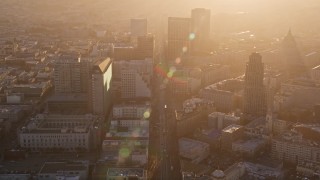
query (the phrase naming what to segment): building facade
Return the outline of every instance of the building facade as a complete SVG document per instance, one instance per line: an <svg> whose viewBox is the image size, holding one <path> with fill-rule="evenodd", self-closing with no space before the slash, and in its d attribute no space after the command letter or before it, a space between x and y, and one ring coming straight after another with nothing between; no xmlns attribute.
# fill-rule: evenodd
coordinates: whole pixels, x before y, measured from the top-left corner
<svg viewBox="0 0 320 180"><path fill-rule="evenodd" d="M179 57L183 56L184 54L188 54L188 51L190 51L190 42L189 38L191 31L191 20L192 19L188 18L169 17L168 20L168 50L167 54L169 59L172 61Z"/></svg>
<svg viewBox="0 0 320 180"><path fill-rule="evenodd" d="M49 151L56 150L75 151L80 150L89 151L98 147L101 131L99 125L100 118L89 114L85 115L58 115L38 114L25 126L20 129L18 133L18 136L20 147L28 149L32 151Z"/></svg>
<svg viewBox="0 0 320 180"><path fill-rule="evenodd" d="M264 65L262 62L262 58L260 54L256 53L252 53L250 56L249 61L246 66L244 90L243 111L246 115L254 115L252 116L261 115L265 115L266 113L266 97L265 89L263 84L264 72Z"/></svg>
<svg viewBox="0 0 320 180"><path fill-rule="evenodd" d="M287 132L277 137L272 139L272 147L271 145L272 153L272 157L276 159L293 163L300 163L305 161L314 162L319 162L320 160L320 147L318 143L307 139L303 137L303 135L297 132L291 131L287 131Z"/></svg>
<svg viewBox="0 0 320 180"><path fill-rule="evenodd" d="M93 114L102 115L106 115L110 108L112 103L112 94L111 90L112 74L112 60L109 58L102 60L95 63L93 67L92 75L91 80L91 86L92 90L90 94L91 95L92 109Z"/></svg>
<svg viewBox="0 0 320 180"><path fill-rule="evenodd" d="M117 68L118 72L114 72L120 74L120 84L121 98L127 99L128 98L150 98L151 96L151 80L153 76L153 63L152 59L146 59L142 60L137 60L117 61L113 63L117 66Z"/></svg>
<svg viewBox="0 0 320 180"><path fill-rule="evenodd" d="M191 28L192 28L191 32L194 33L194 39L192 39L191 46L191 51L195 52L204 51L205 51L205 46L210 38L210 32L211 22L210 15L211 17L211 12L209 9L201 8L195 8L197 9L193 9L191 13Z"/></svg>
<svg viewBox="0 0 320 180"><path fill-rule="evenodd" d="M92 62L89 60L81 60L81 59L77 57L68 56L66 57L60 57L60 59L55 62L54 67L54 78L55 92L58 93L75 93L88 92L90 85L89 81L90 77L90 71L92 67Z"/></svg>

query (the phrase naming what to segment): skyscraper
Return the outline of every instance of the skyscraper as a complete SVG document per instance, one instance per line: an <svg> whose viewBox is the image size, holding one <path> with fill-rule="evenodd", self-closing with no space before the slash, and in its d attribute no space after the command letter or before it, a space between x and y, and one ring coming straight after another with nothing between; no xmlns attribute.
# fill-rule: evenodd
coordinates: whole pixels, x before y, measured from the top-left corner
<svg viewBox="0 0 320 180"><path fill-rule="evenodd" d="M92 65L90 60L83 60L80 58L72 56L62 56L55 62L54 67L54 72L55 92L58 93L83 93L88 92L89 84L90 70Z"/></svg>
<svg viewBox="0 0 320 180"><path fill-rule="evenodd" d="M111 95L111 91L112 69L112 62L110 58L100 60L96 62L93 66L93 68L91 80L91 90L90 94L92 106L92 110L93 114L100 115L106 115L107 112L110 107L112 99Z"/></svg>
<svg viewBox="0 0 320 180"><path fill-rule="evenodd" d="M147 35L148 31L147 24L147 19L131 19L131 35L135 37L142 36L143 36Z"/></svg>
<svg viewBox="0 0 320 180"><path fill-rule="evenodd" d="M191 48L193 52L202 51L203 51L210 37L210 27L211 23L210 19L211 13L209 9L201 8L195 8L197 9L193 9L191 13L191 32L194 33L194 37L192 37Z"/></svg>
<svg viewBox="0 0 320 180"><path fill-rule="evenodd" d="M288 33L286 36L283 40L282 45L282 53L284 62L284 66L287 72L287 73L290 77L298 75L306 71L306 67L305 64L304 64L300 53L296 42L294 37L292 34L292 33L290 29Z"/></svg>
<svg viewBox="0 0 320 180"><path fill-rule="evenodd" d="M151 96L151 79L153 75L153 63L152 59L148 58L147 59L139 60L127 60L115 61L114 63L117 68L117 72L114 72L114 75L119 77L120 74L120 84L121 98L127 99L140 98L150 98Z"/></svg>
<svg viewBox="0 0 320 180"><path fill-rule="evenodd" d="M137 59L153 58L154 52L154 36L150 34L149 35L143 36L139 36L137 39L137 45L135 55Z"/></svg>
<svg viewBox="0 0 320 180"><path fill-rule="evenodd" d="M265 89L263 84L264 72L264 65L262 62L262 58L260 54L258 53L252 53L249 58L249 61L246 66L245 78L244 93L243 110L244 114L249 115L257 116L258 115L265 115L266 111L266 106Z"/></svg>
<svg viewBox="0 0 320 180"><path fill-rule="evenodd" d="M168 57L170 61L174 60L179 57L180 57L184 54L188 54L190 50L190 42L189 38L191 30L191 20L192 19L188 18L169 17L168 20Z"/></svg>

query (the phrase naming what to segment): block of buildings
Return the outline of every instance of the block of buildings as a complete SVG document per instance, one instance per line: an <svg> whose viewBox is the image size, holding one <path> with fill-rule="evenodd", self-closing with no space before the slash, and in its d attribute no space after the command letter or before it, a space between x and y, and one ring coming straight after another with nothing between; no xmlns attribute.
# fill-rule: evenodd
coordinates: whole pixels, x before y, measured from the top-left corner
<svg viewBox="0 0 320 180"><path fill-rule="evenodd" d="M244 127L240 125L233 124L229 126L223 129L222 128L221 141L221 145L224 150L228 150L231 151L232 149L232 144L233 142L238 140L242 138L244 134Z"/></svg>
<svg viewBox="0 0 320 180"><path fill-rule="evenodd" d="M237 152L235 153L240 153L244 155L253 157L253 156L257 155L257 154L261 149L265 147L266 143L267 143L265 139L259 138L251 138L249 139L244 139L238 140L232 143L232 151Z"/></svg>
<svg viewBox="0 0 320 180"><path fill-rule="evenodd" d="M240 117L235 116L231 114L228 114L220 112L214 112L208 115L208 127L216 129L221 130L228 126L232 124L240 124Z"/></svg>
<svg viewBox="0 0 320 180"><path fill-rule="evenodd" d="M194 163L199 163L203 160L208 157L210 153L210 149L209 144L195 140L187 138L180 138L179 141L179 155L184 158L185 158Z"/></svg>
<svg viewBox="0 0 320 180"><path fill-rule="evenodd" d="M295 127L280 135L279 135L272 139L272 143L271 147L272 151L272 157L276 159L288 162L295 163L300 163L305 161L316 162L320 162L320 143L318 138L316 138L319 134L319 126L310 126L308 127Z"/></svg>
<svg viewBox="0 0 320 180"><path fill-rule="evenodd" d="M24 114L24 112L22 108L18 106L10 105L0 105L0 119L6 120L12 122L17 122L23 118Z"/></svg>
<svg viewBox="0 0 320 180"><path fill-rule="evenodd" d="M84 180L88 179L89 175L89 163L87 162L45 162L38 174L38 179L41 180L46 180L67 179L71 179Z"/></svg>
<svg viewBox="0 0 320 180"><path fill-rule="evenodd" d="M107 172L107 180L124 179L122 180L128 179L128 180L132 179L139 180L147 180L147 171L141 168L109 168Z"/></svg>
<svg viewBox="0 0 320 180"><path fill-rule="evenodd" d="M115 104L113 105L112 112L113 119L120 119L127 118L140 119L149 118L151 111L151 106L149 102L125 102L127 103L122 102L121 103Z"/></svg>
<svg viewBox="0 0 320 180"><path fill-rule="evenodd" d="M53 150L76 151L80 150L85 151L89 151L97 148L100 142L101 131L100 122L101 121L100 117L89 114L85 115L66 115L44 114L38 114L28 122L26 126L24 126L19 130L18 135L19 143L20 147L28 149L32 151L48 151Z"/></svg>
<svg viewBox="0 0 320 180"><path fill-rule="evenodd" d="M200 96L205 100L214 102L214 104L218 110L225 111L231 111L236 108L238 108L241 106L239 102L240 97L242 97L243 84L243 80L239 79L227 79L229 80L224 80L208 86L200 90Z"/></svg>

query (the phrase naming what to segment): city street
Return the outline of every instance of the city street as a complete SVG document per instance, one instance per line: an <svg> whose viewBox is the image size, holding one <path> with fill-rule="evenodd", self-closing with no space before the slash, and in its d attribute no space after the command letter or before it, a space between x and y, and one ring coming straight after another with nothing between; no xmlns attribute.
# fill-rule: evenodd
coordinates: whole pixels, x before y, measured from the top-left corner
<svg viewBox="0 0 320 180"><path fill-rule="evenodd" d="M154 94L157 98L154 112L156 113L154 117L156 121L154 123L157 128L157 135L159 139L155 145L157 150L158 168L154 176L154 179L159 179L163 180L170 179L181 179L180 166L179 156L178 143L175 132L175 126L174 109L172 105L173 96L172 98L167 89L163 83L163 80L161 76L157 76L155 84L156 90L155 88Z"/></svg>

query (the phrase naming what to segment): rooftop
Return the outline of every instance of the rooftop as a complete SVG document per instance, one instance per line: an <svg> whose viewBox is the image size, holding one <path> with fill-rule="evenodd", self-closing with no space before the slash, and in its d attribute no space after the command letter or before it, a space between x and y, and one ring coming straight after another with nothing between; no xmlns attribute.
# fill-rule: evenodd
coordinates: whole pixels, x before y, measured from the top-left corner
<svg viewBox="0 0 320 180"><path fill-rule="evenodd" d="M132 177L145 177L146 175L146 171L145 173L144 169L140 168L109 168L107 174L109 176L117 176L130 177L134 176Z"/></svg>
<svg viewBox="0 0 320 180"><path fill-rule="evenodd" d="M316 141L306 138L304 138L302 134L293 129L291 130L286 132L280 135L275 138L276 140L283 141L291 143L304 145L307 146L315 147L319 148L320 146L320 140Z"/></svg>
<svg viewBox="0 0 320 180"><path fill-rule="evenodd" d="M39 174L43 174L56 173L66 171L88 171L88 164L87 164L83 162L46 162L41 169L39 173Z"/></svg>
<svg viewBox="0 0 320 180"><path fill-rule="evenodd" d="M229 133L233 133L243 127L243 126L235 124L231 124L233 125L230 125L222 130L222 132Z"/></svg>
<svg viewBox="0 0 320 180"><path fill-rule="evenodd" d="M0 113L16 113L22 110L19 106L2 105L0 105Z"/></svg>
<svg viewBox="0 0 320 180"><path fill-rule="evenodd" d="M55 94L47 99L49 100L47 101L52 102L85 102L87 101L87 97L86 93L71 93L73 94L69 93L71 94Z"/></svg>
<svg viewBox="0 0 320 180"><path fill-rule="evenodd" d="M113 61L109 58L105 58L107 59L100 60L95 63L94 66L95 69L98 69L103 73L106 71L112 62Z"/></svg>
<svg viewBox="0 0 320 180"><path fill-rule="evenodd" d="M197 156L204 151L208 150L209 148L209 144L199 141L187 138L180 138L179 141L179 152L181 156L186 157L192 159Z"/></svg>
<svg viewBox="0 0 320 180"><path fill-rule="evenodd" d="M255 139L239 140L235 142L232 142L236 144L241 144L241 145L246 147L250 149L254 149L265 143L266 142L262 139L254 138Z"/></svg>

